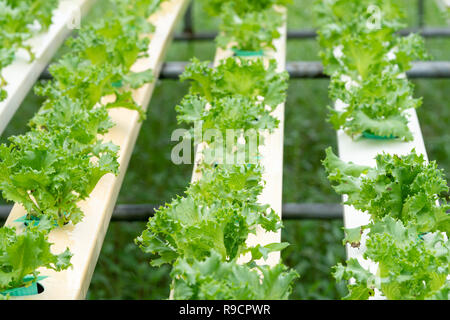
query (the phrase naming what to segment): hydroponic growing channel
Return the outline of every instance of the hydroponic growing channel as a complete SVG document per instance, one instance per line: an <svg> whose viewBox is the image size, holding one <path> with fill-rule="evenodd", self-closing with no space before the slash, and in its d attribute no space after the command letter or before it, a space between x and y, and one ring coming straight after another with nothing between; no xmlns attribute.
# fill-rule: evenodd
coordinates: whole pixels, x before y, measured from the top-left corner
<svg viewBox="0 0 450 320"><path fill-rule="evenodd" d="M122 184L142 125L178 23L185 17L186 35L193 31L188 18L193 4L188 0L80 0L24 1L0 0L0 134L4 131L32 87L43 102L21 135L12 135L0 148L0 188L4 199L14 204L0 233L0 299L85 299ZM213 62L192 57L178 79L187 85L188 91L174 108L182 130L175 135L181 141L166 158L176 163L193 165L192 180L185 190L154 211L132 245L140 247L153 267L170 266L170 300L286 300L303 275L281 260L281 254L290 244L282 240L283 216L283 163L286 105L289 77L286 67L289 7L296 0L203 0L201 9L219 24ZM422 106L423 98L415 98L414 86L406 75L416 61L431 59L419 33L400 35L406 26L403 9L395 0L316 0L314 6L323 71L330 79L329 96L332 103L327 120L337 133L338 156L331 148L324 149L323 167L334 190L343 197L344 239L348 260L328 270L337 281L346 280L348 289L345 299L450 299L450 220L445 173L428 157L416 108ZM103 14L80 21L96 4ZM47 67L47 80L35 82ZM445 11L445 2L436 1L437 6Z"/></svg>

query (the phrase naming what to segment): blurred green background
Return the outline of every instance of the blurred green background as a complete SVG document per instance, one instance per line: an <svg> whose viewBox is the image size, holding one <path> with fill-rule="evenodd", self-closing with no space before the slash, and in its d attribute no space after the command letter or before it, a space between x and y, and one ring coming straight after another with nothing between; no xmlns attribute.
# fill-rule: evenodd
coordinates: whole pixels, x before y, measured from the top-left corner
<svg viewBox="0 0 450 320"><path fill-rule="evenodd" d="M328 94L328 80L291 79L286 106L283 199L284 203L293 202L337 203L341 199L332 191L320 162L324 157L324 149L328 146L336 147L335 131L325 120L327 116ZM119 197L118 204L145 203L162 204L182 193L190 181L192 167L187 165L176 166L171 162L170 153L174 144L170 142L171 132L177 128L175 106L187 92L188 86L175 80L159 80L148 109L147 119L142 128ZM148 259L132 241L145 228L145 223L111 222L88 293L88 299L167 299L169 292L169 267L154 268L149 266ZM287 265L297 270L301 276L295 285L291 299L338 299L346 294L345 284L335 282L330 273L330 267L345 260L345 251L342 245L342 221L325 221L303 220L285 222L285 228L282 233L283 240L293 244L283 252L282 258ZM425 100L418 112L429 157L437 162L450 176L450 104L450 80L436 80L425 79L412 81L416 86L415 95ZM213 60L215 52L215 43L211 42L174 42L169 49L166 61L185 61L195 56L203 60ZM0 142L5 142L8 136L26 132L26 124L42 103L42 99L30 93L1 137ZM315 26L311 0L294 0L288 11L288 29L310 29ZM301 40L288 40L287 60L317 61L319 48L315 39ZM426 39L426 46L435 60L450 60L450 39ZM210 18L205 14L199 1L194 1L194 29L200 31L217 30L218 21ZM427 26L446 26L446 21L433 0L425 0L425 22ZM403 0L409 27L418 26L416 0ZM105 0L98 0L97 4L86 19L93 19L101 14ZM5 203L0 197L0 203Z"/></svg>

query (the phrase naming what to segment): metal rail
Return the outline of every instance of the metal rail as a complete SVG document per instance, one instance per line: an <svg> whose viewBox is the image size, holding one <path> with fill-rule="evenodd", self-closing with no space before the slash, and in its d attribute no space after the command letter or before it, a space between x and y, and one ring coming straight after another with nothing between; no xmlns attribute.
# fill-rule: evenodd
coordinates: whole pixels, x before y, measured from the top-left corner
<svg viewBox="0 0 450 320"><path fill-rule="evenodd" d="M446 61L419 61L413 63L412 69L407 72L408 78L426 78L430 79L435 78L450 78L450 62ZM312 79L323 78L329 77L323 73L323 66L321 62L313 61L292 61L287 63L286 68L291 78L310 78ZM184 70L188 62L182 61L178 61L176 62L168 62L164 64L160 75L160 79L177 79ZM40 79L47 80L52 78L47 69L41 74Z"/></svg>
<svg viewBox="0 0 450 320"><path fill-rule="evenodd" d="M425 22L425 4L424 0L418 0L417 5L418 24L419 28L421 28L424 26Z"/></svg>
<svg viewBox="0 0 450 320"><path fill-rule="evenodd" d="M450 37L450 28L446 27L420 27L418 28L410 28L401 30L397 33L402 36L406 36L412 33L417 33L426 38L445 38ZM215 39L217 35L217 32L182 32L174 36L174 40L179 41L209 41ZM317 37L317 32L313 29L308 29L306 30L296 30L288 31L287 35L289 40L313 39Z"/></svg>
<svg viewBox="0 0 450 320"><path fill-rule="evenodd" d="M343 217L342 206L338 204L294 203L283 204L283 219L287 220L292 219L340 219ZM123 204L116 206L112 217L112 221L145 221L153 215L158 206L149 204ZM434 61L430 62L415 62L411 70L407 74L409 78L450 78L450 62L444 61ZM328 78L323 72L323 67L321 63L316 61L292 61L287 63L287 70L292 78L309 78L313 79ZM418 12L418 27L401 30L398 34L406 36L412 33L418 33L426 38L435 38L450 37L450 28L442 28L424 27L424 0L418 0L417 4ZM207 41L212 40L217 36L217 32L195 32L194 27L192 3L187 10L184 19L184 27L182 32L174 36L174 40L181 41ZM160 74L160 79L178 79L179 75L183 72L188 62L179 62L165 62ZM292 30L287 33L288 39L314 39L317 35L316 29L308 30ZM5 220L13 206L4 205L0 207L0 220ZM41 74L40 79L52 79L47 69Z"/></svg>
<svg viewBox="0 0 450 320"><path fill-rule="evenodd" d="M337 203L335 204L302 203L288 203L283 205L282 212L283 220L315 219L322 220L343 219L343 210L341 205ZM147 221L154 213L159 206L152 204L122 204L115 207L112 217L112 221L119 222L132 222ZM5 221L13 207L9 205L0 205L0 221Z"/></svg>
<svg viewBox="0 0 450 320"><path fill-rule="evenodd" d="M450 37L450 28L441 28L425 27L425 0L417 0L417 28L409 28L401 30L397 33L403 36L406 36L412 33L418 33L426 38L446 37ZM174 40L181 41L193 41L191 40L202 41L212 40L217 36L217 32L195 32L194 25L194 21L193 8L194 2L192 2L188 10L186 11L184 19L184 32L178 34L174 36ZM312 29L306 30L296 30L288 31L287 36L288 40L301 39L311 39L317 36L316 30Z"/></svg>
<svg viewBox="0 0 450 320"><path fill-rule="evenodd" d="M184 16L184 24L183 33L187 35L193 35L195 31L194 32L193 19L193 12L192 14L193 6L193 2L189 2L191 3L189 5Z"/></svg>
<svg viewBox="0 0 450 320"><path fill-rule="evenodd" d="M450 61L418 61L413 63L412 69L406 72L409 79L410 78L436 78L450 78ZM287 69L292 79L293 78L324 78L328 77L323 73L323 65L319 62L305 62L299 61L297 62L288 62Z"/></svg>

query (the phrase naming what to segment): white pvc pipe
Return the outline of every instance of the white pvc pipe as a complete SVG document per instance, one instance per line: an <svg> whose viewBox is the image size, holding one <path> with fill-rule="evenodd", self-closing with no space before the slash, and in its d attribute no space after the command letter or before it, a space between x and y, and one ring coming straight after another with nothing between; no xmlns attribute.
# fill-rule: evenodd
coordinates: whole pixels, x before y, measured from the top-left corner
<svg viewBox="0 0 450 320"><path fill-rule="evenodd" d="M4 88L7 92L8 96L4 101L0 102L0 135L1 135L29 91L65 39L77 25L73 23L89 10L95 0L62 0L59 6L54 12L52 20L52 24L46 32L38 34L26 42L31 45L32 51L35 55L35 60L30 63L28 53L24 50L19 50L13 63L2 70L2 74L9 84Z"/></svg>

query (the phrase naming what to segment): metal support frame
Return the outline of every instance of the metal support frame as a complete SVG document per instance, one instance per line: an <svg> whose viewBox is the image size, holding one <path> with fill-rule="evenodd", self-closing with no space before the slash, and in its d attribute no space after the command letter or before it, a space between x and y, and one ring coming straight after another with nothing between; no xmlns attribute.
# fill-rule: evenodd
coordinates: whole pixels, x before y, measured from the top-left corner
<svg viewBox="0 0 450 320"><path fill-rule="evenodd" d="M342 205L335 203L326 204L312 203L288 203L283 205L282 210L283 220L293 220L316 219L324 220L343 219L343 210ZM142 222L147 221L150 217L154 215L155 210L159 208L159 205L149 204L120 204L115 207L111 220L115 222ZM13 207L9 205L0 205L0 221L5 221Z"/></svg>
<svg viewBox="0 0 450 320"><path fill-rule="evenodd" d="M193 2L190 2L189 6L188 7L184 16L184 24L183 33L187 35L194 35L195 32L193 22Z"/></svg>
<svg viewBox="0 0 450 320"><path fill-rule="evenodd" d="M450 78L450 62L446 61L421 61L417 62L414 62L412 69L407 72L408 78L420 78L435 79ZM321 62L313 61L291 61L287 63L286 68L292 79L299 79L303 78L316 79L321 79L329 77L323 73L323 66ZM182 61L177 61L173 62L165 62L160 74L160 79L178 79L178 78L184 70L188 62ZM52 78L47 69L41 74L40 80L48 80Z"/></svg>
<svg viewBox="0 0 450 320"><path fill-rule="evenodd" d="M343 219L343 208L341 204L294 203L283 204L283 220L308 219L320 219L324 220L339 219ZM112 220L118 222L147 221L154 213L159 206L150 204L124 204L116 206L113 213ZM409 78L450 78L450 62L444 61L435 61L431 62L415 62L412 69L407 74ZM292 61L287 63L286 69L289 73L291 78L308 78L312 79L327 78L323 71L323 66L320 62L314 61ZM397 32L404 37L415 32L427 38L435 38L450 37L450 28L438 28L424 27L425 19L425 7L424 0L418 0L417 4L418 20L418 28L406 29ZM184 16L184 25L183 32L174 36L174 40L183 41L206 41L213 40L218 34L214 32L195 32L193 18L193 3L191 2ZM164 64L160 74L160 79L178 79L179 75L183 72L188 62L168 62ZM316 30L296 30L288 32L288 39L314 39L317 35ZM0 220L5 220L11 210L12 206L6 205L0 206ZM40 79L52 79L47 68L41 75Z"/></svg>
<svg viewBox="0 0 450 320"><path fill-rule="evenodd" d="M434 27L420 27L418 28L410 28L401 30L397 33L402 36L406 36L412 33L417 33L426 38L440 38L444 37L446 38L450 37L450 28L446 27L442 28ZM209 41L215 39L217 35L217 32L196 32L188 33L184 32L175 35L173 40L180 41ZM308 30L296 30L288 31L288 40L298 40L315 39L317 36L317 32L313 28Z"/></svg>
<svg viewBox="0 0 450 320"><path fill-rule="evenodd" d="M424 0L418 0L417 4L418 18L418 26L419 28L423 28L425 24L425 5Z"/></svg>
<svg viewBox="0 0 450 320"><path fill-rule="evenodd" d="M442 61L435 61L431 62L416 62L411 70L407 72L408 78L450 78L450 62ZM417 0L418 28L405 29L398 32L401 36L406 36L412 33L418 33L427 38L450 38L450 28L440 28L424 27L425 19L425 4L424 0ZM217 36L217 32L195 32L193 13L193 2L191 2L188 7L184 16L184 25L182 33L174 36L174 40L183 41L208 41L212 40ZM292 61L287 63L287 70L292 78L308 78L313 79L328 78L323 72L323 67L321 63L316 61L307 62L303 61ZM187 62L182 62L169 62L165 63L161 72L160 79L178 79L179 75L183 72ZM317 32L313 29L307 30L298 30L288 31L287 35L288 39L311 39L316 38ZM51 77L47 69L41 74L40 79L49 80Z"/></svg>
<svg viewBox="0 0 450 320"><path fill-rule="evenodd" d="M282 214L283 220L328 220L343 219L343 206L338 203L287 203L282 205ZM114 209L111 221L117 222L144 222L154 215L155 211L161 206L152 204L118 204ZM0 205L0 221L5 221L13 207L9 205Z"/></svg>
<svg viewBox="0 0 450 320"><path fill-rule="evenodd" d="M417 0L417 20L418 18L417 28L400 30L398 33L405 36L411 33L419 33L424 37L450 37L450 28L424 28L425 24L425 0ZM174 39L179 41L204 40L213 40L217 35L217 33L206 32L200 33L196 33L194 29L193 14L193 8L194 2L191 2L184 16L184 29L182 34L175 35ZM288 31L288 39L306 39L315 38L317 35L315 30L297 30L295 31Z"/></svg>
<svg viewBox="0 0 450 320"><path fill-rule="evenodd" d="M429 79L450 78L450 61L419 61L413 63L412 69L406 72L408 77L412 79L424 78ZM287 62L287 69L291 78L324 78L328 77L323 73L323 65L319 62L305 62L300 61L296 62Z"/></svg>

